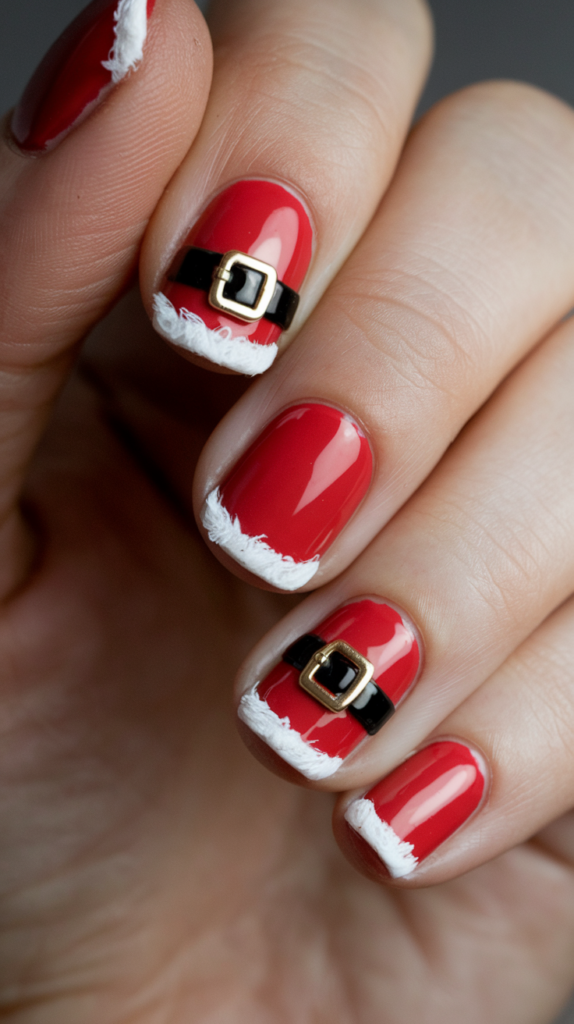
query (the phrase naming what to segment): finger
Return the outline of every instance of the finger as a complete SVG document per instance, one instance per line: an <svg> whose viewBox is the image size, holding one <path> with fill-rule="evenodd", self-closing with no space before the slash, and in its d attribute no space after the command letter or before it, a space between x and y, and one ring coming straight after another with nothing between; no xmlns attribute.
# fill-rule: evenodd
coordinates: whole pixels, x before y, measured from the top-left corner
<svg viewBox="0 0 574 1024"><path fill-rule="evenodd" d="M55 44L61 76L57 78L51 57L24 97L14 119L16 137L31 151L51 142L51 151L32 159L5 142L0 150L0 232L2 239L0 277L1 340L0 349L0 591L6 594L23 571L22 549L15 540L21 535L17 501L26 468L66 371L73 346L110 305L131 276L145 225L165 186L194 136L205 104L210 74L209 41L199 12L183 0L159 0L150 21L140 67L106 95L106 101L92 110L93 72L102 58L100 31L116 8L98 3L87 10L92 25L88 34L83 14L79 43L76 25L64 38L69 58L64 60L61 43ZM90 111L77 112L78 96L82 103L88 95ZM46 67L52 76L50 89L45 84ZM63 113L59 104L70 100ZM41 98L33 92L42 86Z"/></svg>
<svg viewBox="0 0 574 1024"><path fill-rule="evenodd" d="M570 449L563 441L574 429L574 324L569 320L517 369L454 446L425 485L342 578L300 606L257 650L241 676L239 713L251 747L273 768L286 763L322 786L341 789L367 784L394 767L497 669L528 636L574 589L574 498ZM363 698L340 711L307 685L308 666L336 695L350 683L358 683L363 657L374 671ZM351 644L350 652L340 649L323 671L313 662L314 652L335 641ZM296 637L317 636L314 649L306 648L297 664L286 650Z"/></svg>
<svg viewBox="0 0 574 1024"><path fill-rule="evenodd" d="M415 131L378 216L307 325L276 368L254 385L217 429L202 455L195 482L195 509L216 554L228 566L247 578L247 571L281 590L318 586L342 572L421 483L464 424L512 367L574 303L574 174L574 118L570 110L552 98L523 86L501 84L475 87L445 102Z"/></svg>
<svg viewBox="0 0 574 1024"><path fill-rule="evenodd" d="M572 806L574 798L574 765L571 753L574 713L572 668L574 652L574 601L569 601L529 638L487 683L441 725L440 735L457 737L455 741L433 740L363 796L344 797L337 811L337 831L347 850L352 842L355 856L378 877L385 875L383 862L394 877L412 878L414 884L434 884L469 870L529 838ZM376 824L384 821L404 845L385 855L383 833L395 844L391 833Z"/></svg>
<svg viewBox="0 0 574 1024"><path fill-rule="evenodd" d="M288 327L304 279L294 330L301 324L366 227L391 176L426 73L431 48L428 10L417 0L321 0L310 5L302 0L252 0L239 4L229 0L217 0L210 17L215 49L214 83L205 118L197 140L155 216L147 236L142 259L142 291L157 330L181 351L197 360L249 374L261 373L274 361L282 331ZM239 262L231 282L211 278L224 252L238 250L259 261L246 282ZM280 303L267 305L262 282L267 282L273 295L275 275L285 287Z"/></svg>

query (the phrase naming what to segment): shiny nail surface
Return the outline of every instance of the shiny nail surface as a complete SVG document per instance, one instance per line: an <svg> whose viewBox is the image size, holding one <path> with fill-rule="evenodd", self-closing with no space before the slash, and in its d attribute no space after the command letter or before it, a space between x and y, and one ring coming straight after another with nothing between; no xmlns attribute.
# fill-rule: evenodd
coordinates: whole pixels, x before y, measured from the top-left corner
<svg viewBox="0 0 574 1024"><path fill-rule="evenodd" d="M367 439L356 423L346 414L335 408L317 403L305 403L288 408L270 423L238 462L221 486L209 494L202 510L201 518L210 538L244 567L280 589L296 590L315 576L321 557L349 520L367 492L372 474L372 455Z"/></svg>
<svg viewBox="0 0 574 1024"><path fill-rule="evenodd" d="M462 826L478 808L484 795L486 780L486 770L482 757L462 743L450 740L439 740L418 751L359 799L352 801L345 812L345 820L376 852L392 877L403 877L412 873L418 865Z"/></svg>
<svg viewBox="0 0 574 1024"><path fill-rule="evenodd" d="M222 254L236 250L273 267L279 280L298 293L311 260L313 239L312 225L304 205L289 189L275 181L249 179L236 182L221 192L211 201L189 233L169 272L162 291L154 297L154 326L166 339L215 363L251 375L261 373L271 365L277 353L277 340L282 332L280 327L264 318L249 324L211 306L206 288L191 287L174 279L184 254L191 247Z"/></svg>
<svg viewBox="0 0 574 1024"><path fill-rule="evenodd" d="M353 716L352 709L335 713L328 711L299 685L299 671L291 664L281 660L264 679L242 697L238 711L239 717L288 763L310 779L316 780L331 776L345 760L368 736L364 726ZM412 624L393 606L371 598L365 598L350 603L337 610L310 631L328 643L335 640L344 640L373 664L373 679L369 686L379 688L396 707L417 680L421 658L420 645Z"/></svg>
<svg viewBox="0 0 574 1024"><path fill-rule="evenodd" d="M11 128L15 141L26 152L40 152L52 148L91 112L113 86L141 61L147 30L147 22L156 0L94 0L69 26L55 43L37 68L14 111Z"/></svg>

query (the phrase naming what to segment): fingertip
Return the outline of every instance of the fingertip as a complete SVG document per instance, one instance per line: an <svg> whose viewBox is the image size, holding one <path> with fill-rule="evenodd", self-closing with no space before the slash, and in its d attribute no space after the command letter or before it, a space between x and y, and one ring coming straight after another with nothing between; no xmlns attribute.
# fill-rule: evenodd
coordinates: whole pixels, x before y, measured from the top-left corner
<svg viewBox="0 0 574 1024"><path fill-rule="evenodd" d="M278 754L260 737L254 732L238 713L236 719L237 729L249 752L259 761L262 766L286 782L308 789L316 789L321 787L290 765Z"/></svg>
<svg viewBox="0 0 574 1024"><path fill-rule="evenodd" d="M345 813L353 798L352 794L347 793L340 796L334 805L332 817L332 827L335 840L346 859L357 872L370 880L379 884L403 886L404 880L393 879L389 872L375 851L356 830L352 828L345 817Z"/></svg>

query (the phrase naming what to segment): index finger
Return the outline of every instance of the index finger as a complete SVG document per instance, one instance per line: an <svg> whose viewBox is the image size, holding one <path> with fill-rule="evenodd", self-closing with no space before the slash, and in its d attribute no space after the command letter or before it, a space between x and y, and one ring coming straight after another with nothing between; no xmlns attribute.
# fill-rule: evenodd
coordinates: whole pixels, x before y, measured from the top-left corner
<svg viewBox="0 0 574 1024"><path fill-rule="evenodd" d="M270 367L280 346L289 343L293 329L281 340L301 293L293 330L301 325L365 229L392 175L428 67L431 35L428 14L420 0L289 0L248 0L244 3L216 0L210 17L216 55L213 87L200 133L153 218L142 254L143 297L160 334L191 359L254 375ZM258 264L223 265L222 256L237 251ZM270 292L265 309L251 317L268 281ZM214 270L233 279L216 284L211 281Z"/></svg>

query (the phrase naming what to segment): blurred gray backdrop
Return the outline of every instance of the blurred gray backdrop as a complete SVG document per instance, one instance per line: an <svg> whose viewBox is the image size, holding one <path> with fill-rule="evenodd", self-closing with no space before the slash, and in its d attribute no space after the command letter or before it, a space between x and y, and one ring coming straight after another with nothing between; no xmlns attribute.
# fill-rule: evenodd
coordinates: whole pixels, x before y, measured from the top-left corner
<svg viewBox="0 0 574 1024"><path fill-rule="evenodd" d="M436 52L435 61L419 110L425 110L442 96L473 81L496 77L519 79L531 82L559 95L574 106L574 0L430 0L436 23ZM49 45L77 12L85 5L84 0L18 0L18 3L0 3L0 111L15 103L32 70ZM555 1024L574 1024L574 1000ZM200 0L200 5L204 10L208 2Z"/></svg>
<svg viewBox="0 0 574 1024"><path fill-rule="evenodd" d="M506 77L527 80L558 94L574 105L574 3L570 0L430 0L436 23L437 45L435 62L420 109L425 109L441 96L470 82L490 77ZM30 73L48 46L71 19L84 5L84 0L17 0L16 4L5 1L0 4L0 109L5 109L15 102ZM208 2L200 0L200 6L204 10Z"/></svg>

